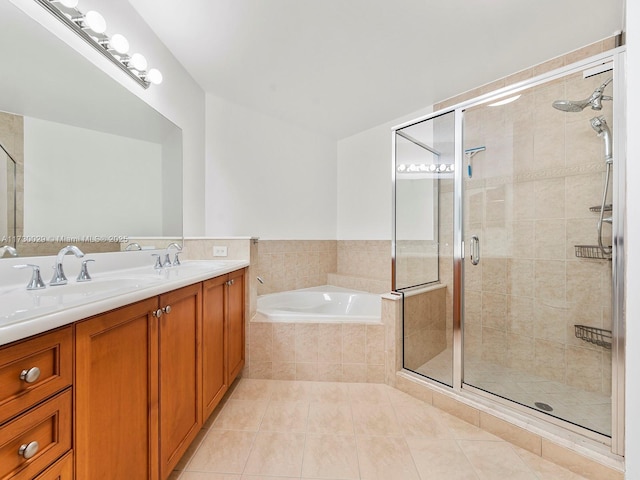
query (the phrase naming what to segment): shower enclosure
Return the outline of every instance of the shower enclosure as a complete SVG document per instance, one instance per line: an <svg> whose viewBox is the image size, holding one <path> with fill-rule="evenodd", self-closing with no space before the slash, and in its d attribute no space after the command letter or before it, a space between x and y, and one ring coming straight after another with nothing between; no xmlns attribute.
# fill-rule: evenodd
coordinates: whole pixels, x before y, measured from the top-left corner
<svg viewBox="0 0 640 480"><path fill-rule="evenodd" d="M528 414L537 421L558 425L600 443L610 444L613 452L621 455L623 428L623 283L624 158L622 135L624 128L624 48L619 49L482 96L394 128L394 289L404 296L403 350L404 368L455 391L491 402L496 408Z"/></svg>

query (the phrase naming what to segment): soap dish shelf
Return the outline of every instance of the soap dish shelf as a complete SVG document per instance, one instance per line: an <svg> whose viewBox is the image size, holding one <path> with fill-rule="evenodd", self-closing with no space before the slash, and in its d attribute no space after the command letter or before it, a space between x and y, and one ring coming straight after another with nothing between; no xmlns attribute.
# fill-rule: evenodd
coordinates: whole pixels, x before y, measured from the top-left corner
<svg viewBox="0 0 640 480"><path fill-rule="evenodd" d="M586 342L600 346L606 349L611 349L612 332L611 331L583 325L574 325L576 338L580 339Z"/></svg>

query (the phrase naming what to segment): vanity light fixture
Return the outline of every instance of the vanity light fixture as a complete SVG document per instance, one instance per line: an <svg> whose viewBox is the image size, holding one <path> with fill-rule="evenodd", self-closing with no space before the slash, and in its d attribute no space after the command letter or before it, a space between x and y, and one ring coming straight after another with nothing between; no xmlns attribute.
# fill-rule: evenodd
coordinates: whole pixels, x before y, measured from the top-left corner
<svg viewBox="0 0 640 480"><path fill-rule="evenodd" d="M454 164L423 164L409 164L411 165L402 164L398 165L396 169L397 173L436 173L434 174L450 173L454 172Z"/></svg>
<svg viewBox="0 0 640 480"><path fill-rule="evenodd" d="M128 56L129 46L128 40L121 34L115 34L110 37L105 33L107 28L106 22L103 16L93 9L84 14L76 8L79 0L34 0L52 14L84 40L121 69L146 90L150 84L160 84L164 79L160 71L154 68L147 70L148 66L147 60L142 54L138 53Z"/></svg>

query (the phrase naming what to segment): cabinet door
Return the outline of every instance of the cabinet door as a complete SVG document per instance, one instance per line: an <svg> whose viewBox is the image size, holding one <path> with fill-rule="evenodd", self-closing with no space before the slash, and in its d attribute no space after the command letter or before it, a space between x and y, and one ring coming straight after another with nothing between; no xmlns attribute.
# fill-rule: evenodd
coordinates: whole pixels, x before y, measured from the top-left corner
<svg viewBox="0 0 640 480"><path fill-rule="evenodd" d="M202 426L201 361L200 351L201 331L201 283L160 295L160 307L167 311L161 316L159 324L159 363L160 473L162 480L167 478Z"/></svg>
<svg viewBox="0 0 640 480"><path fill-rule="evenodd" d="M244 366L245 360L245 314L244 316L245 301L244 270L240 270L229 274L226 310L227 310L228 322L228 381L230 385L233 382Z"/></svg>
<svg viewBox="0 0 640 480"><path fill-rule="evenodd" d="M76 380L74 385L75 399L75 445L77 478L94 480L133 479L158 479L157 435L157 424L157 320L150 313L158 307L156 297L80 322L76 326Z"/></svg>
<svg viewBox="0 0 640 480"><path fill-rule="evenodd" d="M228 279L226 275L203 282L203 332L202 347L203 369L203 422L209 417L227 390L228 386L226 365L225 316L224 304L225 300L225 284Z"/></svg>

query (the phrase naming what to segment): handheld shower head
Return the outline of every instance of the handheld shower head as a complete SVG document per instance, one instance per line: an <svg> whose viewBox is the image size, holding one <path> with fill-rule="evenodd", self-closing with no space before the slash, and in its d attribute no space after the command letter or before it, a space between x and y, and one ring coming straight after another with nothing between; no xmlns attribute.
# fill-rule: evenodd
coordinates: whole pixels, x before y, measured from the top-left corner
<svg viewBox="0 0 640 480"><path fill-rule="evenodd" d="M605 145L605 161L610 161L612 158L612 145L611 132L605 119L602 115L591 118L590 123L597 135L603 137Z"/></svg>
<svg viewBox="0 0 640 480"><path fill-rule="evenodd" d="M602 110L602 100L612 100L612 96L607 96L603 94L606 87L614 78L610 78L595 89L591 96L586 99L578 101L564 100L558 100L553 102L552 106L557 109L566 112L580 112L589 105L594 110Z"/></svg>

